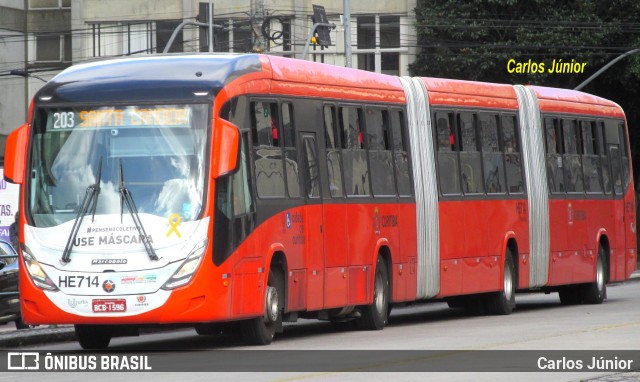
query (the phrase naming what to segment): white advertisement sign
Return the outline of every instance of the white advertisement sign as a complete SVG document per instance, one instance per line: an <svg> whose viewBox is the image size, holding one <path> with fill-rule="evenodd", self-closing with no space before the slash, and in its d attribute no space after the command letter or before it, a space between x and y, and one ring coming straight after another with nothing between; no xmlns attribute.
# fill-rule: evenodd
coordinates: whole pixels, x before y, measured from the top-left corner
<svg viewBox="0 0 640 382"><path fill-rule="evenodd" d="M10 183L4 180L4 170L0 167L0 240L10 241L9 230L10 225L14 222L15 218L14 219L15 214L18 210L19 200L19 192L20 188L19 185Z"/></svg>

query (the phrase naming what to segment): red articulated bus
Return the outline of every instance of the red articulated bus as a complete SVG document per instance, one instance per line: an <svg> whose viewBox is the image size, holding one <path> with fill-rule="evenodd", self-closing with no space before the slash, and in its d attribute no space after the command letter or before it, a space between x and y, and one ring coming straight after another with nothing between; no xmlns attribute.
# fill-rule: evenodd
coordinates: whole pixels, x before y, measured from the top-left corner
<svg viewBox="0 0 640 382"><path fill-rule="evenodd" d="M606 297L606 283L628 279L636 265L635 208L627 129L623 110L613 102L580 92L531 86L515 86L430 78L396 77L303 61L263 55L204 55L155 56L104 61L70 67L48 83L35 95L27 123L12 133L7 142L5 178L21 185L20 284L22 317L28 324L74 324L82 348L106 348L113 336L136 334L138 328L149 325L193 325L200 334L239 329L250 344L269 344L285 323L304 317L355 323L361 328L379 330L387 324L391 305L439 299L477 314L510 314L515 307L515 291L559 292L562 304L601 303Z"/></svg>

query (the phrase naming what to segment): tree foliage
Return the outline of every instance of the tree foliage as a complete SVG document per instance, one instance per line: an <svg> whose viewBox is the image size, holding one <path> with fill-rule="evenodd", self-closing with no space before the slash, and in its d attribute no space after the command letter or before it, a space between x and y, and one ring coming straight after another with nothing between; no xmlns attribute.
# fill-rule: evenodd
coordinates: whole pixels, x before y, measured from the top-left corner
<svg viewBox="0 0 640 382"><path fill-rule="evenodd" d="M418 0L415 11L417 40L420 51L415 62L409 68L413 75L462 79L515 84L531 84L567 88L574 88L607 63L626 52L640 47L640 3L636 0L614 0L610 1L578 0ZM615 101L625 109L630 131L635 178L640 180L640 133L637 128L640 122L640 101L640 54L625 58L589 84L582 90ZM545 63L545 70L550 67L554 59L569 62L574 61L587 63L583 73L550 74L547 69L542 73L509 73L507 65L510 59L520 63Z"/></svg>

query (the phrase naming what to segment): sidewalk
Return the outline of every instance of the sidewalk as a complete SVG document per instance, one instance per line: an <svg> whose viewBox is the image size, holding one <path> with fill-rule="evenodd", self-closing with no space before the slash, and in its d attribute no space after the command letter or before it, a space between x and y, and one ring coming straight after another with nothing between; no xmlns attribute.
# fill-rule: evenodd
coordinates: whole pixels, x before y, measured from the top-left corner
<svg viewBox="0 0 640 382"><path fill-rule="evenodd" d="M76 341L75 332L73 326L67 325L55 328L44 327L36 327L31 329L0 332L0 349L13 348L31 345L35 345L49 343ZM627 282L633 282L640 281L640 270L636 270Z"/></svg>

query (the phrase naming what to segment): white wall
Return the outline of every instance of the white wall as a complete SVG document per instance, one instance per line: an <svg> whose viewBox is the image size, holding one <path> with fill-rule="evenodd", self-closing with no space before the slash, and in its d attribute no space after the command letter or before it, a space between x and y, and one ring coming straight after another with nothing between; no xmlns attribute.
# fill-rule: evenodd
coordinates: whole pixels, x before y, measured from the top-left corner
<svg viewBox="0 0 640 382"><path fill-rule="evenodd" d="M0 79L0 134L8 134L16 128L25 123L25 78L16 76L2 76ZM0 35L8 36L0 40L0 67L3 73L12 69L21 69L24 61L24 38L22 33L19 33L0 29Z"/></svg>

